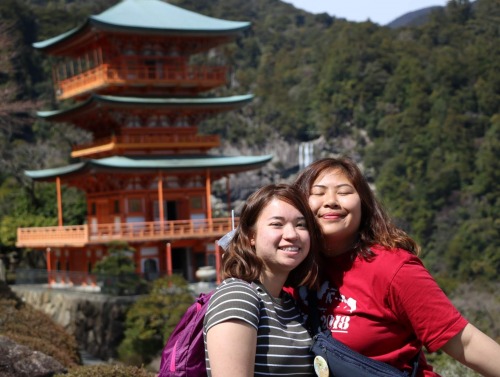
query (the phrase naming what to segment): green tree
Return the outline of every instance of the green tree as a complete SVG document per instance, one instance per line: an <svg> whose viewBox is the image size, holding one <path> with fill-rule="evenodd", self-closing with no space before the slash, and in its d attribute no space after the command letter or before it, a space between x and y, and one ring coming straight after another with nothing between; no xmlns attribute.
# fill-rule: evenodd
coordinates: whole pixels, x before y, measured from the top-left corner
<svg viewBox="0 0 500 377"><path fill-rule="evenodd" d="M127 312L125 327L125 337L119 347L118 352L121 360L133 365L140 365L144 363L148 363L161 352L169 336L187 309L195 301L186 281L180 276L174 275L155 280L150 293L146 296L140 298Z"/></svg>
<svg viewBox="0 0 500 377"><path fill-rule="evenodd" d="M147 288L146 282L135 273L136 267L133 260L133 254L137 251L125 242L119 241L114 241L108 244L108 254L101 260L95 264L94 272L97 276L98 281L101 286L101 292L118 295L127 295L143 293Z"/></svg>

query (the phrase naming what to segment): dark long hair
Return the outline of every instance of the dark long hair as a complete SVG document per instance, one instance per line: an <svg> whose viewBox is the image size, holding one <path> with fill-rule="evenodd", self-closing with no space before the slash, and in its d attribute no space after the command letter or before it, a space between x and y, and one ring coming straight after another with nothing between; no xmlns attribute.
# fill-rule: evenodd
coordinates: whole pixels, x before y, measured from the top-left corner
<svg viewBox="0 0 500 377"><path fill-rule="evenodd" d="M255 192L248 198L243 208L239 219L239 223L234 236L222 257L222 278L235 277L250 282L260 279L264 266L262 259L256 255L255 250L251 243L251 238L255 231L256 223L263 209L274 199L285 202L293 206L304 216L310 239L310 249L306 258L294 269L289 274L285 285L291 287L302 285L312 287L316 286L318 278L318 259L320 258L323 242L321 230L308 204L307 197L296 187L283 184L276 185L272 184L263 187Z"/></svg>
<svg viewBox="0 0 500 377"><path fill-rule="evenodd" d="M388 249L397 248L401 248L406 250L413 254L418 255L420 251L418 244L405 232L394 225L386 211L375 196L366 179L357 165L353 160L347 157L339 158L324 158L314 162L303 170L294 183L298 188L309 197L312 186L321 174L327 171L339 171L344 174L353 186L359 195L361 202L362 217L358 231L359 235L358 240L353 252L365 258L370 258L374 254L368 249L373 245L378 244Z"/></svg>

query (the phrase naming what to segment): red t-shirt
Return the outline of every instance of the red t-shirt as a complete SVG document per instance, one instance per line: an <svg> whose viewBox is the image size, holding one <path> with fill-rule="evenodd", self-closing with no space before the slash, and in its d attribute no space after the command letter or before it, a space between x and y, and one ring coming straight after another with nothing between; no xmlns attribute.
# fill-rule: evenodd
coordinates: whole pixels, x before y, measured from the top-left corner
<svg viewBox="0 0 500 377"><path fill-rule="evenodd" d="M352 263L348 254L329 259L329 281L324 282L318 292L318 304L323 328L328 328L334 337L354 350L372 358L392 365L401 370L411 370L410 361L424 345L430 353L439 349L464 328L468 322L456 309L425 268L419 258L402 249L389 250L377 246L370 248L377 256L369 262L359 257ZM418 376L433 377L438 376L421 356ZM302 301L306 301L307 291L302 287L298 292Z"/></svg>

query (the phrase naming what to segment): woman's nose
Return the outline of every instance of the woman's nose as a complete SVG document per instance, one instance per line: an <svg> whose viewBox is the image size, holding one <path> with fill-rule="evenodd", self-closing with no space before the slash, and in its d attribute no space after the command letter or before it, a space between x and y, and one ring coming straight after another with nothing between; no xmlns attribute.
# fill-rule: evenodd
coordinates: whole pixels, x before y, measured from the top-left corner
<svg viewBox="0 0 500 377"><path fill-rule="evenodd" d="M339 205L336 193L332 192L328 192L324 197L324 206L333 207L338 207Z"/></svg>
<svg viewBox="0 0 500 377"><path fill-rule="evenodd" d="M287 239L295 239L299 236L298 235L296 228L291 224L287 224L284 228L284 230L283 237Z"/></svg>

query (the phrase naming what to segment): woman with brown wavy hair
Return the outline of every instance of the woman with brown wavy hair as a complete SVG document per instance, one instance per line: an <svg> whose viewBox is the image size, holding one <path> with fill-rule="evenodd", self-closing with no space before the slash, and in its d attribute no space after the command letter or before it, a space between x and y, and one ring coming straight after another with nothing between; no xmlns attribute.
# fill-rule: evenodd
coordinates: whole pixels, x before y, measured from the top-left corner
<svg viewBox="0 0 500 377"><path fill-rule="evenodd" d="M328 330L333 338L366 356L393 366L401 371L411 372L414 368L416 376L434 377L438 376L420 351L423 345L430 353L441 349L463 364L486 376L500 376L500 346L468 322L452 304L423 265L418 257L419 247L404 231L395 226L382 206L377 200L367 181L356 164L350 158L324 158L312 163L298 176L295 185L308 196L310 206L322 229L325 241L326 277L317 293L317 304L323 329ZM299 292L299 296L307 301L307 295ZM418 368L411 362L419 358Z"/></svg>
<svg viewBox="0 0 500 377"><path fill-rule="evenodd" d="M204 322L204 333L208 376L219 377L229 376L280 375L309 376L314 375L312 356L309 351L312 341L292 297L283 291L283 285L315 287L318 275L318 263L322 242L321 232L310 209L305 195L299 190L289 185L269 185L262 188L249 197L242 210L236 232L223 256L223 281L211 298Z"/></svg>

